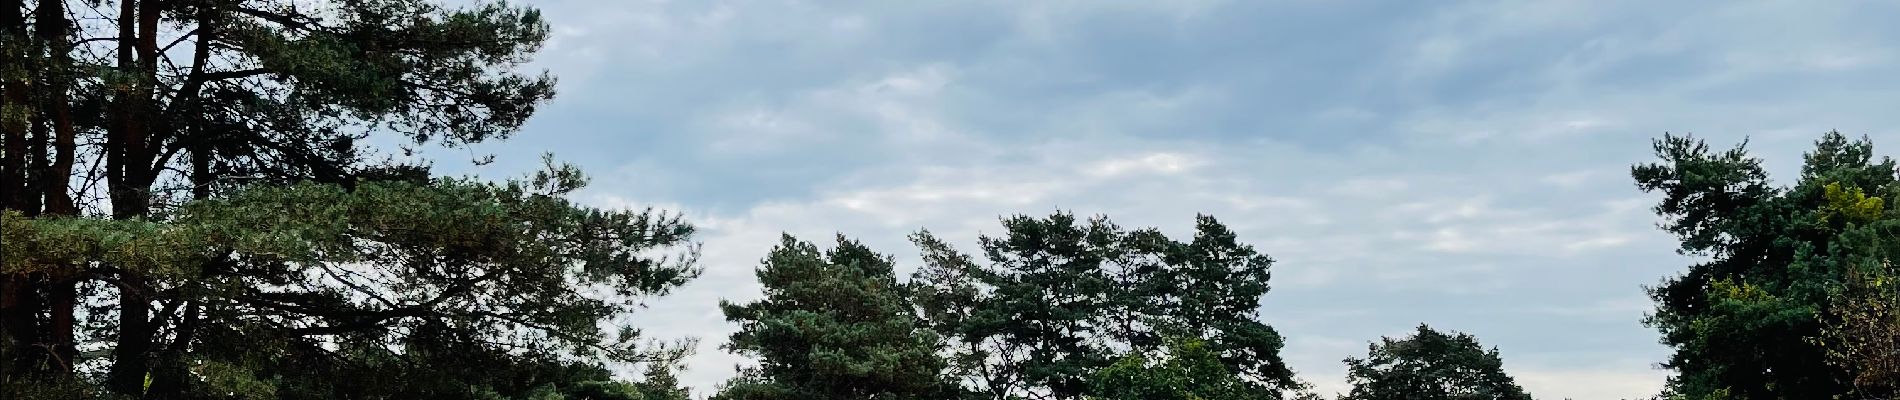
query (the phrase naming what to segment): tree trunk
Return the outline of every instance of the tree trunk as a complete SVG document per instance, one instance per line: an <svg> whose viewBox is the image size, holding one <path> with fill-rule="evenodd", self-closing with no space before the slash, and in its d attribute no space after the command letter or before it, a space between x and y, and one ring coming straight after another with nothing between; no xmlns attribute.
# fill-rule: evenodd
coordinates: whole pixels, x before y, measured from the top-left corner
<svg viewBox="0 0 1900 400"><path fill-rule="evenodd" d="M27 377L40 357L35 356L39 353L33 344L39 341L36 322L37 296L27 274L6 274L0 281L0 317L4 317L4 321L0 323L0 330L4 331L6 346L4 350L6 358L4 366L10 371L19 371L0 374L0 382L8 382Z"/></svg>
<svg viewBox="0 0 1900 400"><path fill-rule="evenodd" d="M108 373L107 387L113 392L138 397L143 395L146 375L149 368L149 354L154 328L151 318L149 287L143 280L124 276L119 295L120 312L119 317L119 335L113 351L114 361Z"/></svg>
<svg viewBox="0 0 1900 400"><path fill-rule="evenodd" d="M77 352L75 337L76 322L74 311L77 306L77 288L78 280L67 276L73 274L51 274L50 282L46 285L48 306L50 315L45 342L56 365L51 365L54 375L63 378L71 378L75 371Z"/></svg>
<svg viewBox="0 0 1900 400"><path fill-rule="evenodd" d="M37 70L34 50L40 45L28 37L25 3L20 0L0 0L0 62L7 71L4 79L0 79L0 147L0 208L20 212L30 217L39 214L38 189L33 178L35 159L44 152L43 143L45 134L43 129L39 138L29 138L30 133L36 125L32 121L40 116L31 98L31 77ZM40 299L38 274L16 273L0 275L0 367L7 368L9 372L0 377L0 384L39 375L40 367L49 357L45 349L38 314Z"/></svg>
<svg viewBox="0 0 1900 400"><path fill-rule="evenodd" d="M0 57L4 57L6 69L20 68L22 74L9 73L0 77L0 112L0 145L4 145L4 152L0 152L0 207L23 212L33 212L23 209L23 198L29 193L27 183L27 137L29 128L22 113L27 112L29 101L26 82L22 79L25 71L30 71L30 59L25 16L22 12L24 5L20 0L0 0L0 37L4 37L4 41L0 41Z"/></svg>
<svg viewBox="0 0 1900 400"><path fill-rule="evenodd" d="M44 173L44 207L47 214L70 216L77 215L78 211L70 192L70 182L73 176L74 160L77 148L75 128L70 110L70 92L72 76L71 53L73 49L63 1L43 0L38 11L38 34L49 52L40 72L46 77L42 79L44 101L42 109L53 132L50 163Z"/></svg>
<svg viewBox="0 0 1900 400"><path fill-rule="evenodd" d="M40 157L49 157L40 171L41 202L47 215L76 216L78 211L69 191L76 149L76 134L70 112L71 44L64 1L42 0L37 11L36 33L42 45L46 46L47 56L41 66L42 105L40 109L44 114L46 127L53 131L49 151ZM77 353L75 338L78 274L74 271L53 271L48 274L45 289L49 319L43 343L56 363L54 373L64 379L73 376Z"/></svg>
<svg viewBox="0 0 1900 400"><path fill-rule="evenodd" d="M117 68L130 80L119 85L119 98L113 105L114 125L108 132L107 159L108 181L113 217L117 219L144 218L149 211L151 183L155 178L147 161L148 120L156 69L156 34L160 9L158 0L122 0L118 24ZM136 397L143 396L145 379L149 367L151 342L155 329L150 313L152 289L139 272L127 270L119 278L119 333L113 351L114 359L108 373L107 386L111 391Z"/></svg>

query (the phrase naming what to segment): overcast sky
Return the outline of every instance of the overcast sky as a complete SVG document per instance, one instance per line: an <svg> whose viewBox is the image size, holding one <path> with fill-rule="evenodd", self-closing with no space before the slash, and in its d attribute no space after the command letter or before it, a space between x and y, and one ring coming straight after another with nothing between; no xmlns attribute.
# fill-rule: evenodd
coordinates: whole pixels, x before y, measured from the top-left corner
<svg viewBox="0 0 1900 400"><path fill-rule="evenodd" d="M653 338L703 338L683 380L704 395L743 359L718 349L731 330L715 303L757 297L753 268L782 231L821 243L840 232L896 256L905 275L920 262L903 236L925 227L973 251L976 235L999 233L998 216L1064 210L1185 236L1196 213L1211 213L1277 261L1261 317L1289 338L1283 354L1301 376L1328 394L1345 391L1343 358L1365 354L1367 342L1420 324L1470 333L1502 351L1507 371L1539 398L1607 399L1653 395L1668 373L1654 367L1668 352L1639 320L1650 306L1641 289L1687 265L1628 177L1629 165L1650 160L1650 140L1666 132L1694 133L1724 147L1746 138L1785 182L1811 141L1830 128L1900 147L1900 3L1851 1L1719 2L1663 1L1019 1L889 2L536 0L556 32L535 63L560 78L559 92L513 141L431 153L448 171L501 179L524 173L547 151L592 173L594 184L579 199L602 207L656 207L683 212L702 229L704 276L632 319ZM484 168L454 168L461 160L490 152L501 160Z"/></svg>

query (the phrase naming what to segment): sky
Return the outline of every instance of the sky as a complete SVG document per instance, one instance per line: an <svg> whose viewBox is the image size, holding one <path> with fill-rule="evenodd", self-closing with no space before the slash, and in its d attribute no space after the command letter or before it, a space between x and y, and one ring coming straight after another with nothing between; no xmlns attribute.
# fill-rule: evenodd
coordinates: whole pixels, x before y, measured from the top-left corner
<svg viewBox="0 0 1900 400"><path fill-rule="evenodd" d="M1219 1L746 1L552 0L531 2L553 25L553 36L529 67L558 77L558 93L512 140L430 153L445 170L499 179L525 174L548 152L591 173L593 185L575 198L593 206L676 210L701 229L703 276L623 320L657 339L700 338L682 380L704 396L746 359L720 349L733 329L718 312L717 303L758 298L753 269L782 232L822 244L841 233L896 257L902 275L921 263L904 235L926 228L969 251L1007 215L1101 214L1126 227L1153 227L1185 239L1198 213L1212 214L1277 262L1260 317L1288 338L1283 355L1300 376L1326 394L1346 392L1344 358L1364 355L1368 341L1404 334L1420 323L1472 334L1501 352L1508 372L1538 398L1616 399L1652 395L1669 374L1655 367L1669 352L1641 319L1651 307L1642 290L1692 263L1656 225L1653 196L1637 191L1627 174L1631 165L1653 160L1649 141L1666 133L1692 133L1724 148L1743 141L1786 183L1811 142L1830 129L1900 147L1900 1ZM486 153L499 161L482 167L456 167Z"/></svg>

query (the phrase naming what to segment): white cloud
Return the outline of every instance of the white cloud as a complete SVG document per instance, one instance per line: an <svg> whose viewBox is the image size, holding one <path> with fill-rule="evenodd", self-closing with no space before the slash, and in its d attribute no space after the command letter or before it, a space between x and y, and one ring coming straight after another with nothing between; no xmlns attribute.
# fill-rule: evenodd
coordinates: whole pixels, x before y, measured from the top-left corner
<svg viewBox="0 0 1900 400"><path fill-rule="evenodd" d="M1150 153L1133 158L1113 159L1098 162L1088 169L1088 174L1098 177L1110 177L1131 174L1149 173L1168 174L1175 174L1185 172L1197 168L1205 163L1192 157L1174 153Z"/></svg>

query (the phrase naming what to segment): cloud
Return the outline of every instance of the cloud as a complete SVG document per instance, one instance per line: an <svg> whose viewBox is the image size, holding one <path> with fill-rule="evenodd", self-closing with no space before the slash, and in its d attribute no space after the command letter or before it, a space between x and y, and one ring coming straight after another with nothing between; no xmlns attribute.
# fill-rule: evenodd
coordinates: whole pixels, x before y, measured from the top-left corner
<svg viewBox="0 0 1900 400"><path fill-rule="evenodd" d="M1276 258L1276 292L1267 299L1268 308L1321 303L1341 293L1396 293L1452 299L1504 295L1526 280L1540 279L1541 272L1485 255L1589 254L1606 247L1572 246L1614 232L1629 210L1605 205L1589 206L1563 216L1488 196L1397 205L1391 213L1367 213L1384 200L1319 182L1266 191L1244 182L1258 178L1265 165L1303 156L1268 146L1097 155L1093 160L1077 160L1075 155L1096 153L1031 151L1015 162L988 162L962 166L900 166L836 179L849 184L799 200L765 202L736 215L698 214L705 228L707 275L675 295L656 301L654 309L694 309L676 313L698 317L666 321L667 328L651 330L650 334L706 336L688 381L706 388L728 376L732 357L716 347L731 327L715 317L717 300L756 297L750 270L782 229L808 240L822 240L835 232L861 239L880 251L896 254L904 272L918 262L904 235L926 227L970 251L978 234L999 234L996 217L1016 213L1042 214L1058 210L1109 215L1124 226L1156 226L1173 235L1187 235L1194 212L1210 213L1228 222L1248 241ZM1308 323L1283 327L1290 337L1358 332L1360 336L1377 337L1352 320L1391 315L1378 312L1358 318L1344 313L1305 317ZM1485 179L1447 179L1433 186L1382 185L1390 197L1419 198L1482 190ZM1343 353L1304 358L1298 369L1327 370ZM1085 143L1051 143L1056 147L1093 148ZM1356 176L1358 171L1333 171L1333 175ZM1371 183L1385 178L1343 178ZM1268 321L1275 324L1282 315L1269 312Z"/></svg>
<svg viewBox="0 0 1900 400"><path fill-rule="evenodd" d="M476 149L498 153L503 161L474 172L510 177L550 151L595 173L592 202L615 207L653 204L682 211L703 229L705 276L632 318L652 337L702 337L685 381L705 394L743 359L717 349L732 328L716 311L717 302L758 296L751 270L783 231L815 242L843 232L914 267L916 260L904 235L926 227L970 251L978 234L998 234L998 216L1070 210L1184 236L1197 212L1213 214L1278 261L1261 314L1290 338L1286 353L1296 369L1325 388L1343 388L1341 359L1364 350L1360 344L1425 322L1465 330L1505 349L1507 365L1540 397L1611 398L1654 393L1665 373L1648 367L1666 354L1640 319L1641 286L1686 265L1646 208L1655 200L1634 190L1625 175L1629 164L1650 160L1648 140L1664 132L1693 132L1726 145L1747 135L1774 173L1789 176L1814 134L1833 129L1900 144L1900 122L1889 109L1900 89L1899 28L1880 19L1900 9L1868 3L1738 2L1715 5L1621 1L1344 3L1311 1L1019 2L883 3L561 0L539 3L557 30L537 64L561 78L558 95L514 141Z"/></svg>
<svg viewBox="0 0 1900 400"><path fill-rule="evenodd" d="M1100 177L1114 176L1135 173L1178 174L1197 168L1203 163L1185 155L1169 153L1150 153L1133 158L1108 160L1094 164L1086 173Z"/></svg>

